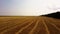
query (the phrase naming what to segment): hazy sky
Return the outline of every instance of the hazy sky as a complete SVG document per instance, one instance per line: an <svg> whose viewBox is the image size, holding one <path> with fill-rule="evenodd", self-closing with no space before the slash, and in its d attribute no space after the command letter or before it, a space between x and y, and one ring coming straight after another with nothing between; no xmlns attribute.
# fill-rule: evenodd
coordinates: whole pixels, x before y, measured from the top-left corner
<svg viewBox="0 0 60 34"><path fill-rule="evenodd" d="M24 15L22 16L26 15L31 16L29 15L36 16L44 14L52 13L58 11L56 10L60 10L60 1L59 3L60 0L0 0L0 15L20 15L18 16Z"/></svg>

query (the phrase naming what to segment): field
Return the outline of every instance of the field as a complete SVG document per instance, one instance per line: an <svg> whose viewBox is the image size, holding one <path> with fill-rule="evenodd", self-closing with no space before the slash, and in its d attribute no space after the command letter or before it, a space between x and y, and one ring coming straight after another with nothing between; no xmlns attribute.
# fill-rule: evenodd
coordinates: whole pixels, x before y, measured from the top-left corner
<svg viewBox="0 0 60 34"><path fill-rule="evenodd" d="M17 17L19 16L14 17L10 16L12 17L7 16L9 17L5 16L7 17L3 16L5 17L1 16L0 19L0 34L60 34L60 19L56 19L48 17L40 16L25 16L27 17L23 16L21 16Z"/></svg>

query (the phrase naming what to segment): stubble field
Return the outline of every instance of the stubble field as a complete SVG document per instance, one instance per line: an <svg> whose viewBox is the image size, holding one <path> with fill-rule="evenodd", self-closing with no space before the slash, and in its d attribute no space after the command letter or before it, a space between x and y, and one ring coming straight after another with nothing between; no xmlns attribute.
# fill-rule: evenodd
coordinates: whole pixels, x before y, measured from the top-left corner
<svg viewBox="0 0 60 34"><path fill-rule="evenodd" d="M27 17L23 16L22 16L17 17L19 16L15 17L10 16L12 17L0 17L0 34L60 34L60 19L56 19L42 16L38 17L39 16L25 16Z"/></svg>

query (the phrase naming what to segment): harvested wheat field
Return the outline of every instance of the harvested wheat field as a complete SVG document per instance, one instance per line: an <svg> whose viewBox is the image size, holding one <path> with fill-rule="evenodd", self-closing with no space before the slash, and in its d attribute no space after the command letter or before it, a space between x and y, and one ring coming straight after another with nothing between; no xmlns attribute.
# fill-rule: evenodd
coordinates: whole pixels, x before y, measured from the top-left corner
<svg viewBox="0 0 60 34"><path fill-rule="evenodd" d="M19 17L0 17L0 34L60 34L60 19L50 18L50 17L38 16L40 17L36 16L27 16L29 17L25 16L27 17L21 16Z"/></svg>

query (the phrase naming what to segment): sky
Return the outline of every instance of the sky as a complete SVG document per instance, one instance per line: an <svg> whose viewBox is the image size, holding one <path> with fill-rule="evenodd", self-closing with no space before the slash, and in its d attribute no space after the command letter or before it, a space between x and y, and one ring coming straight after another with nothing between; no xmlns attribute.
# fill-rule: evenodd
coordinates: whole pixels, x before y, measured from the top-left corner
<svg viewBox="0 0 60 34"><path fill-rule="evenodd" d="M60 11L60 1L59 3L60 0L0 0L0 16L37 16L47 14L55 12Z"/></svg>

